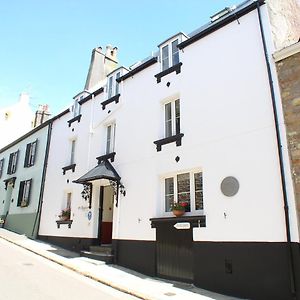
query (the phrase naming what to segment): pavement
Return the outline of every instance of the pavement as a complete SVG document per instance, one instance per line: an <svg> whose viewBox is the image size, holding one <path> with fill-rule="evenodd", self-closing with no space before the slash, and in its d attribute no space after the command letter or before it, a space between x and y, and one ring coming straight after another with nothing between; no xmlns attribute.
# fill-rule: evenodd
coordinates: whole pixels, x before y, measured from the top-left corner
<svg viewBox="0 0 300 300"><path fill-rule="evenodd" d="M79 256L79 254L41 241L29 239L25 236L0 228L0 238L1 238L56 263L57 263L82 275L104 284L120 291L134 296L141 299L150 300L236 300L240 299L215 293L198 288L192 285L177 282L167 281L147 276L131 270L115 265L107 265L103 262Z"/></svg>

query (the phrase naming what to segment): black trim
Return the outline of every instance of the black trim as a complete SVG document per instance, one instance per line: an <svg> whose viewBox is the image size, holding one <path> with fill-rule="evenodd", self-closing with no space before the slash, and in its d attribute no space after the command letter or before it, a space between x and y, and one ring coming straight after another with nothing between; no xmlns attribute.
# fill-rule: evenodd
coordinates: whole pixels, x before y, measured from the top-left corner
<svg viewBox="0 0 300 300"><path fill-rule="evenodd" d="M64 176L67 170L72 170L73 173L75 170L76 164L72 164L67 166L66 166L62 168L63 172L63 174Z"/></svg>
<svg viewBox="0 0 300 300"><path fill-rule="evenodd" d="M99 241L95 238L88 238L78 237L58 236L53 236L39 235L38 238L39 239L48 243L50 243L61 247L69 250L79 252L83 250L89 250L90 245L97 245L97 241ZM55 253L55 250L48 250L50 251L54 253Z"/></svg>
<svg viewBox="0 0 300 300"><path fill-rule="evenodd" d="M113 250L115 255L115 263L119 265L142 273L151 276L156 276L156 241L134 240L128 240L112 239Z"/></svg>
<svg viewBox="0 0 300 300"><path fill-rule="evenodd" d="M100 94L104 91L104 88L102 87L100 88L79 101L77 102L81 105L88 101L88 100L92 99L93 95L94 97Z"/></svg>
<svg viewBox="0 0 300 300"><path fill-rule="evenodd" d="M181 62L177 64L153 76L157 79L157 83L161 82L161 78L175 71L176 71L176 75L177 74L181 73L181 70L182 62Z"/></svg>
<svg viewBox="0 0 300 300"><path fill-rule="evenodd" d="M113 102L118 103L119 101L120 94L118 94L114 96L102 102L101 101L102 109L103 110L105 110L106 105L107 105Z"/></svg>
<svg viewBox="0 0 300 300"><path fill-rule="evenodd" d="M71 124L76 121L78 121L78 124L80 122L82 115L80 114L71 119L66 122L68 122L68 126L71 127Z"/></svg>
<svg viewBox="0 0 300 300"><path fill-rule="evenodd" d="M63 220L58 220L56 221L57 225L57 228L60 228L60 224L61 225L67 224L68 225L68 229L69 227L70 229L73 222L73 220L67 220L61 221Z"/></svg>
<svg viewBox="0 0 300 300"><path fill-rule="evenodd" d="M278 300L294 300L289 289L288 268L288 259L286 255L286 249L287 243L282 242L225 242L193 241L193 266L194 278L193 282L197 287L227 295L247 299L252 299L263 300L267 299ZM156 264L157 256L156 252L157 246L156 241L133 240L115 240L112 242L117 264L150 276L157 276ZM299 253L300 247L300 243L292 243L294 253L297 254L297 275L300 274L300 258ZM298 288L300 285L300 281L297 277ZM170 256L175 254L170 249ZM182 241L178 241L179 247Z"/></svg>
<svg viewBox="0 0 300 300"><path fill-rule="evenodd" d="M184 41L177 45L178 49L183 49L188 46L219 29L234 21L252 11L255 10L257 5L255 1L246 7L234 13L234 11L233 10L232 14L219 21L216 21L216 23L212 23L212 25L188 39ZM261 5L265 4L265 0L257 0L257 4Z"/></svg>
<svg viewBox="0 0 300 300"><path fill-rule="evenodd" d="M158 58L156 57L152 57L152 58L143 63L130 71L124 75L117 79L115 80L120 83L120 82L125 80L140 72L141 71L154 64L158 61Z"/></svg>
<svg viewBox="0 0 300 300"><path fill-rule="evenodd" d="M160 224L164 223L168 223L173 224L184 222L189 222L193 228L196 227L206 227L206 217L205 215L201 215L199 216L192 216L172 217L168 217L152 218L150 219L152 228L157 228Z"/></svg>
<svg viewBox="0 0 300 300"><path fill-rule="evenodd" d="M9 182L12 182L12 186L14 189L16 178L17 177L13 177L3 180L5 184L5 190L7 190L7 185L8 187Z"/></svg>
<svg viewBox="0 0 300 300"><path fill-rule="evenodd" d="M95 158L98 160L98 164L100 164L102 161L110 159L111 162L114 162L114 157L115 159L116 152L112 152L108 154L106 154Z"/></svg>
<svg viewBox="0 0 300 300"><path fill-rule="evenodd" d="M163 145L168 144L174 142L176 142L176 146L181 146L182 138L185 135L182 133L180 133L169 137L154 141L153 143L156 145L157 152L161 151L162 144Z"/></svg>

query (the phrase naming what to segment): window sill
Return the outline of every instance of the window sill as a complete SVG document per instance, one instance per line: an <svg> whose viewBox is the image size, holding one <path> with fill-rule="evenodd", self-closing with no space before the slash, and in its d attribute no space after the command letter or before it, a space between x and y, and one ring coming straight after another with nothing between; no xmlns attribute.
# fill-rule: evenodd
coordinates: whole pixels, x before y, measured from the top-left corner
<svg viewBox="0 0 300 300"><path fill-rule="evenodd" d="M72 164L67 166L66 166L62 168L63 172L63 174L64 176L67 170L72 170L73 173L75 170L76 164Z"/></svg>
<svg viewBox="0 0 300 300"><path fill-rule="evenodd" d="M78 121L78 124L80 122L81 118L82 115L80 114L77 116L76 116L73 118L67 121L69 125L67 126L71 127L71 124L76 121Z"/></svg>
<svg viewBox="0 0 300 300"><path fill-rule="evenodd" d="M110 159L111 162L114 162L114 157L115 159L116 152L112 152L108 154L106 154L95 158L98 160L98 164L100 164L102 161Z"/></svg>
<svg viewBox="0 0 300 300"><path fill-rule="evenodd" d="M61 221L63 220L58 220L56 221L57 225L57 228L60 228L60 224L61 225L67 224L69 229L70 227L71 229L71 227L73 220L67 220Z"/></svg>
<svg viewBox="0 0 300 300"><path fill-rule="evenodd" d="M200 215L196 216L190 216L174 217L176 216L168 217L152 218L150 219L152 228L156 228L163 223L164 224L168 223L173 224L174 224L182 222L188 222L190 223L192 228L195 227L206 227L206 216L204 215Z"/></svg>
<svg viewBox="0 0 300 300"><path fill-rule="evenodd" d="M155 141L154 142L155 146L156 145L157 152L161 151L162 145L168 144L174 142L176 142L176 146L181 146L181 142L182 138L184 135L183 133L181 133L165 138Z"/></svg>
<svg viewBox="0 0 300 300"><path fill-rule="evenodd" d="M109 103L115 102L117 104L119 101L120 94L118 94L114 96L102 102L101 101L102 109L103 110L105 110L106 105L111 104Z"/></svg>
<svg viewBox="0 0 300 300"><path fill-rule="evenodd" d="M177 75L178 74L182 72L181 71L182 62L179 63L159 73L153 76L157 79L157 83L161 82L161 78L175 71Z"/></svg>

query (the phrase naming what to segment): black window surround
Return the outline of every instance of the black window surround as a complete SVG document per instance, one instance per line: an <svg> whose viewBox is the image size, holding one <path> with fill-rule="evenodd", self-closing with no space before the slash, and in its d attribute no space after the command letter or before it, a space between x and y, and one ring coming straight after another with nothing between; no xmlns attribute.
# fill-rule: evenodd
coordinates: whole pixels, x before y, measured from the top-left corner
<svg viewBox="0 0 300 300"><path fill-rule="evenodd" d="M63 220L58 220L56 221L57 225L57 228L60 228L60 225L64 225L64 224L68 225L68 229L69 227L70 229L73 222L73 220L69 220L61 221Z"/></svg>
<svg viewBox="0 0 300 300"><path fill-rule="evenodd" d="M98 164L100 164L102 161L110 159L111 162L114 162L114 157L115 159L116 152L112 152L98 157L95 158L98 160Z"/></svg>
<svg viewBox="0 0 300 300"><path fill-rule="evenodd" d="M75 170L76 164L72 164L67 166L66 166L62 168L63 172L63 175L65 175L66 171L71 170L72 170L73 173Z"/></svg>
<svg viewBox="0 0 300 300"><path fill-rule="evenodd" d="M157 79L157 83L161 82L161 78L175 71L177 75L178 74L182 72L181 71L182 62L181 62L177 64L172 66L169 68L153 76Z"/></svg>
<svg viewBox="0 0 300 300"><path fill-rule="evenodd" d="M114 96L102 102L101 101L102 109L103 110L105 110L106 105L111 104L109 103L115 102L117 104L119 101L120 94L118 94Z"/></svg>
<svg viewBox="0 0 300 300"><path fill-rule="evenodd" d="M170 223L175 225L176 223L185 222L183 223L188 222L190 223L192 228L199 227L206 227L206 216L204 215L197 215L199 216L194 216L170 217L151 218L150 220L151 222L151 227L153 228L157 228L160 224L165 223Z"/></svg>
<svg viewBox="0 0 300 300"><path fill-rule="evenodd" d="M169 137L154 141L154 143L156 146L157 152L161 151L162 145L163 145L171 143L176 142L176 146L181 146L182 138L185 135L182 133L180 133Z"/></svg>
<svg viewBox="0 0 300 300"><path fill-rule="evenodd" d="M82 115L80 114L71 119L66 122L68 122L68 126L71 127L71 124L74 122L78 121L78 124L80 122L81 118Z"/></svg>

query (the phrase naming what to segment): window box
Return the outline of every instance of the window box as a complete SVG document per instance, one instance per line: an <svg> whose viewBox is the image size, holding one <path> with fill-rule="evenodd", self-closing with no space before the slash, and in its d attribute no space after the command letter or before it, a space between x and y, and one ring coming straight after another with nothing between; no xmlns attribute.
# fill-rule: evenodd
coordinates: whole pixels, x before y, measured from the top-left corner
<svg viewBox="0 0 300 300"><path fill-rule="evenodd" d="M181 73L181 70L182 62L181 62L177 64L172 66L169 68L155 75L154 75L157 80L157 83L161 82L161 78L173 72L177 72L175 73L177 74Z"/></svg>
<svg viewBox="0 0 300 300"><path fill-rule="evenodd" d="M183 133L181 133L165 138L155 141L154 142L155 146L156 145L157 152L161 151L162 145L168 144L171 143L176 142L176 146L181 146L181 142L182 138L184 135Z"/></svg>
<svg viewBox="0 0 300 300"><path fill-rule="evenodd" d="M174 217L176 216L170 217L152 218L150 219L152 228L157 228L159 225L169 223L174 224L182 222L189 222L193 228L198 227L206 227L206 216L204 215L200 215L198 216L190 216Z"/></svg>
<svg viewBox="0 0 300 300"><path fill-rule="evenodd" d="M57 228L60 228L60 225L66 225L64 224L68 225L68 229L69 227L70 229L73 222L73 220L58 220L56 222L57 224Z"/></svg>
<svg viewBox="0 0 300 300"><path fill-rule="evenodd" d="M65 175L66 171L71 170L72 170L73 173L75 170L76 164L72 164L67 166L66 166L62 168L63 172L63 175Z"/></svg>
<svg viewBox="0 0 300 300"><path fill-rule="evenodd" d="M67 121L69 125L67 126L71 127L71 124L74 122L78 121L78 124L80 122L81 118L82 115L80 114L71 119Z"/></svg>
<svg viewBox="0 0 300 300"><path fill-rule="evenodd" d="M102 108L102 110L105 110L106 105L111 104L109 103L115 102L117 104L119 101L120 94L118 94L114 96L109 98L110 99L104 100L106 101L101 102Z"/></svg>

